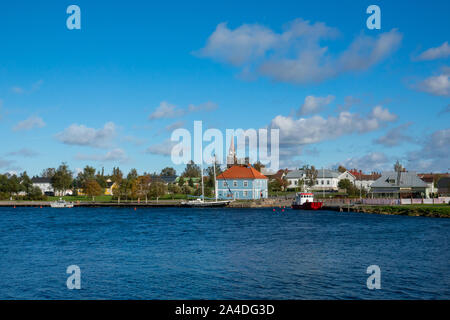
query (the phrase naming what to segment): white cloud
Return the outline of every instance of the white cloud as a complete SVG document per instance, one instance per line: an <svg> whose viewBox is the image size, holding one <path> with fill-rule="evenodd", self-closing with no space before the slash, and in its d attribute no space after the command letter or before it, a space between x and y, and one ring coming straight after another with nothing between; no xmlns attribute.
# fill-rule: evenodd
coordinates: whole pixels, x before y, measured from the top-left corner
<svg viewBox="0 0 450 320"><path fill-rule="evenodd" d="M84 125L73 124L64 130L64 131L57 134L56 137L58 140L65 144L72 145L89 146L93 147L104 148L110 146L111 140L115 137L116 133L116 127L113 122L109 122L104 125L104 127L99 129L91 128L87 127Z"/></svg>
<svg viewBox="0 0 450 320"><path fill-rule="evenodd" d="M149 119L152 120L161 119L178 118L192 112L200 112L204 111L207 112L215 110L218 106L214 103L209 101L205 103L199 105L195 105L191 104L185 109L176 107L175 105L170 104L166 101L162 101L158 107L156 108L154 112L150 114Z"/></svg>
<svg viewBox="0 0 450 320"><path fill-rule="evenodd" d="M449 81L450 74L450 68L447 67L442 69L442 74L436 76L432 76L427 78L417 85L419 90L438 96L450 96L450 79Z"/></svg>
<svg viewBox="0 0 450 320"><path fill-rule="evenodd" d="M415 60L421 61L426 60L433 60L442 58L446 58L450 56L450 47L447 41L440 45L442 46L431 48L429 49L420 54Z"/></svg>
<svg viewBox="0 0 450 320"><path fill-rule="evenodd" d="M275 34L272 30L263 26L256 24L245 24L234 30L229 29L226 23L220 23L208 39L205 47L198 51L198 55L211 58L238 66L243 64L251 60L265 55L268 50L278 43L279 39L279 35Z"/></svg>
<svg viewBox="0 0 450 320"><path fill-rule="evenodd" d="M19 149L19 150L7 153L8 156L12 156L29 157L34 157L40 154L38 153L33 150L26 148L21 148L23 149Z"/></svg>
<svg viewBox="0 0 450 320"><path fill-rule="evenodd" d="M301 19L297 19L285 25L283 32L277 33L266 27L256 24L245 24L233 30L224 23L220 23L208 39L205 47L198 51L198 55L241 67L246 78L251 78L252 71L278 81L300 83L320 82L350 71L363 71L380 62L394 52L400 45L403 36L395 29L375 37L361 35L354 39L348 48L336 55L331 54L326 46L322 46L322 40L335 38L339 33L337 29L329 27L322 23L312 23Z"/></svg>
<svg viewBox="0 0 450 320"><path fill-rule="evenodd" d="M199 105L195 105L191 104L188 106L188 112L192 112L209 111L217 110L218 106L216 103L210 101L207 102Z"/></svg>
<svg viewBox="0 0 450 320"><path fill-rule="evenodd" d="M46 125L42 118L41 118L37 116L32 116L15 125L13 128L14 131L26 131L31 130L37 128L41 128L45 126Z"/></svg>
<svg viewBox="0 0 450 320"><path fill-rule="evenodd" d="M380 106L376 106L367 117L363 117L356 113L352 113L345 111L341 112L335 117L332 116L325 118L316 115L309 118L301 118L297 119L278 115L271 122L270 127L280 129L280 145L303 145L310 144L337 138L343 135L355 133L364 133L375 130L382 126L387 122L395 121L396 116Z"/></svg>
<svg viewBox="0 0 450 320"><path fill-rule="evenodd" d="M16 94L20 94L31 93L39 90L43 83L43 80L41 79L31 85L31 87L29 90L19 86L15 86L11 88L11 91Z"/></svg>
<svg viewBox="0 0 450 320"><path fill-rule="evenodd" d="M356 169L361 170L365 172L382 171L388 170L392 166L391 161L384 153L380 152L372 152L360 157L355 157L347 158L346 160L338 162L335 166L341 165L348 169Z"/></svg>
<svg viewBox="0 0 450 320"><path fill-rule="evenodd" d="M410 162L411 167L418 171L422 171L447 172L450 167L449 158L450 160L450 128L435 131L424 139L421 144L421 149L408 153L407 156Z"/></svg>
<svg viewBox="0 0 450 320"><path fill-rule="evenodd" d="M151 154L157 155L170 156L173 146L177 144L177 142L171 141L169 138L161 143L153 145L147 148L145 152Z"/></svg>
<svg viewBox="0 0 450 320"><path fill-rule="evenodd" d="M179 121L178 121L166 126L165 129L165 130L170 132L179 128L181 128L185 125L185 121L181 121L183 120Z"/></svg>
<svg viewBox="0 0 450 320"><path fill-rule="evenodd" d="M9 168L14 162L15 161L0 158L0 168Z"/></svg>
<svg viewBox="0 0 450 320"><path fill-rule="evenodd" d="M97 154L88 155L84 154L78 154L74 157L78 160L86 160L104 162L120 162L122 163L127 161L128 157L123 149L117 148L106 153L101 155Z"/></svg>
<svg viewBox="0 0 450 320"><path fill-rule="evenodd" d="M179 109L174 105L170 104L166 101L162 101L152 114L150 114L149 119L152 120L164 118L173 118L183 116L185 112L183 109Z"/></svg>
<svg viewBox="0 0 450 320"><path fill-rule="evenodd" d="M372 117L379 120L388 122L393 121L395 121L397 118L398 117L394 114L390 113L388 109L378 105L379 106L374 107L371 114Z"/></svg>
<svg viewBox="0 0 450 320"><path fill-rule="evenodd" d="M324 107L329 104L333 101L335 97L333 95L329 95L325 97L316 97L311 95L306 97L303 104L300 108L298 115L305 115L312 114L320 112L323 108Z"/></svg>
<svg viewBox="0 0 450 320"><path fill-rule="evenodd" d="M412 137L406 134L407 131L408 133L408 128L410 127L412 123L405 123L405 124L395 127L390 130L383 136L382 136L374 141L375 143L383 145L387 147L391 147L398 146L404 143L405 142L409 142L413 141Z"/></svg>

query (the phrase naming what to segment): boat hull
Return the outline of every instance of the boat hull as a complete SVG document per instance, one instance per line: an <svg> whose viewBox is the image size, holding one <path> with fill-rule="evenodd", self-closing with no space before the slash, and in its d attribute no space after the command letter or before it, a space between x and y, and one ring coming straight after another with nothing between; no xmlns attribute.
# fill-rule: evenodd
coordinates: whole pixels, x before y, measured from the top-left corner
<svg viewBox="0 0 450 320"><path fill-rule="evenodd" d="M221 202L207 202L199 203L201 202L185 203L181 203L181 207L197 207L201 208L216 207L223 207L227 206L230 202L228 201L225 201Z"/></svg>
<svg viewBox="0 0 450 320"><path fill-rule="evenodd" d="M301 205L297 204L292 204L292 209L297 210L318 210L322 208L323 204L322 202L306 202Z"/></svg>

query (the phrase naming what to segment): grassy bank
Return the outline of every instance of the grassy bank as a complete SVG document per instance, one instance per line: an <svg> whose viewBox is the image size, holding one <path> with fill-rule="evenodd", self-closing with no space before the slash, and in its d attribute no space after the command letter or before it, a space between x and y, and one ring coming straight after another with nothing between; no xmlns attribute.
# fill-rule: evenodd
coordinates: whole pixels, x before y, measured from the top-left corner
<svg viewBox="0 0 450 320"><path fill-rule="evenodd" d="M382 206L358 206L363 212L370 213L382 214L395 215L418 216L431 217L437 217L450 218L450 205L443 204L441 205L435 205L420 204L416 205L404 205Z"/></svg>

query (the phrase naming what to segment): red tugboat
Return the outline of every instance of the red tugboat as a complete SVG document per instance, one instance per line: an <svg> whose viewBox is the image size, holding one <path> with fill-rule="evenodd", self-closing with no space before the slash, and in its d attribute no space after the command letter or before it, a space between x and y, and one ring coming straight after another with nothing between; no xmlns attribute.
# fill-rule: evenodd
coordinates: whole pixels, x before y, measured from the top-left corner
<svg viewBox="0 0 450 320"><path fill-rule="evenodd" d="M314 201L314 197L313 193L306 193L300 192L296 194L296 197L292 204L292 209L297 210L317 210L321 208L323 204L323 202Z"/></svg>

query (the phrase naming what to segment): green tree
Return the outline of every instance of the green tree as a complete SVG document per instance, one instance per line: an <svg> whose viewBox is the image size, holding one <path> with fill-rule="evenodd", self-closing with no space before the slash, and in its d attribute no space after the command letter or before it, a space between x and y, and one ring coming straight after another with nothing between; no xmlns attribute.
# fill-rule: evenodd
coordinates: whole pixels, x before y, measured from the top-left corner
<svg viewBox="0 0 450 320"><path fill-rule="evenodd" d="M178 182L178 186L182 187L183 185L184 187L185 182L185 178L184 180L183 176L180 176Z"/></svg>
<svg viewBox="0 0 450 320"><path fill-rule="evenodd" d="M174 168L170 167L165 167L167 168L162 169L160 175L163 176L175 176L176 174L176 170Z"/></svg>
<svg viewBox="0 0 450 320"><path fill-rule="evenodd" d="M344 166L340 165L339 165L337 170L341 173L343 173L347 171L347 170Z"/></svg>
<svg viewBox="0 0 450 320"><path fill-rule="evenodd" d="M197 165L191 160L186 166L186 167L182 175L184 177L200 177L201 175L201 170L199 166Z"/></svg>
<svg viewBox="0 0 450 320"><path fill-rule="evenodd" d="M33 187L32 181L31 180L26 171L25 171L19 176L20 183L22 187L21 189L28 195L29 195Z"/></svg>
<svg viewBox="0 0 450 320"><path fill-rule="evenodd" d="M48 169L44 169L41 174L41 177L46 178L50 178L50 179L55 175L56 171L56 169L54 168L46 168Z"/></svg>
<svg viewBox="0 0 450 320"><path fill-rule="evenodd" d="M71 187L73 179L72 174L67 164L63 162L58 168L55 173L54 175L51 179L51 183L55 191L59 191L63 193L64 192Z"/></svg>

